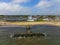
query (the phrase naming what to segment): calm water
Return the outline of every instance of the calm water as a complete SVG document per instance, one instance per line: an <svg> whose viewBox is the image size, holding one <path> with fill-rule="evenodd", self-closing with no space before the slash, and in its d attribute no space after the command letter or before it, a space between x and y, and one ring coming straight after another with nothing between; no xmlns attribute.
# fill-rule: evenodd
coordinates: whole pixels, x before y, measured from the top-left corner
<svg viewBox="0 0 60 45"><path fill-rule="evenodd" d="M40 32L40 33L46 33L49 36L45 37L46 38L39 42L41 42L41 45L60 45L60 27L57 26L51 26L51 25L35 25L35 26L31 26L31 30L32 32ZM0 27L0 45L14 45L10 43L14 42L13 40L9 39L9 35L13 33L20 33L20 32L25 32L26 30L25 30L25 27L22 27L22 26L13 26L11 27L11 26L8 26L8 27ZM11 41L12 41L12 42ZM8 44L9 43L9 44ZM14 44L15 45L15 44Z"/></svg>

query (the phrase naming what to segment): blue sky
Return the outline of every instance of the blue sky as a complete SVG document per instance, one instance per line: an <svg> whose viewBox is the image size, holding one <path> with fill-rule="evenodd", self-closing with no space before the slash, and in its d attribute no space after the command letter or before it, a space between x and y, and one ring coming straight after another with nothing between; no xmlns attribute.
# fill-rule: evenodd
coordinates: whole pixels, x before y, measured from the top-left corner
<svg viewBox="0 0 60 45"><path fill-rule="evenodd" d="M0 0L0 2L8 2L6 3L13 1L11 0Z"/></svg>
<svg viewBox="0 0 60 45"><path fill-rule="evenodd" d="M28 15L60 15L60 0L0 0L0 15L25 15L23 14Z"/></svg>
<svg viewBox="0 0 60 45"><path fill-rule="evenodd" d="M25 3L21 3L21 5L27 7L25 6L29 7L32 7L37 4L39 4L37 3L41 0L32 0L29 2Z"/></svg>

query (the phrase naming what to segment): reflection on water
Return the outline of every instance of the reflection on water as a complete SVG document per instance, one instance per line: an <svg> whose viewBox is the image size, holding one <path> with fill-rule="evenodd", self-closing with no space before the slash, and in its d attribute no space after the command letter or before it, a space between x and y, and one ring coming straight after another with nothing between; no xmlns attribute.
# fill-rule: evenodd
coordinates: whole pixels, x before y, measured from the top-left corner
<svg viewBox="0 0 60 45"><path fill-rule="evenodd" d="M40 39L42 40L38 42L38 44L45 45L60 45L60 27L56 26L46 25L34 25L36 26L31 26L31 31L34 32L46 33L48 36L44 39ZM12 33L16 33L25 32L26 31L25 27L17 26L13 27L9 26L11 27L0 27L0 45L14 45L9 43L12 43L16 41L9 39L8 35ZM13 44L15 45L15 43ZM35 43L36 43L36 42L35 41ZM17 44L16 43L16 45L17 45Z"/></svg>

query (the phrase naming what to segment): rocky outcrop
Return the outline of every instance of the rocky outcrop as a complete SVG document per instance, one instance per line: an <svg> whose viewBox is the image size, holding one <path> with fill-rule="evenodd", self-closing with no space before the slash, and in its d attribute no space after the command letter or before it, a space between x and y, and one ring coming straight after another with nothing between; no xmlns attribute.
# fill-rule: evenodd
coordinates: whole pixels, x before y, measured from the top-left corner
<svg viewBox="0 0 60 45"><path fill-rule="evenodd" d="M45 36L45 34L39 33L32 33L30 34L24 33L22 34L18 34L10 35L10 38L18 39L22 38L33 37L40 37Z"/></svg>
<svg viewBox="0 0 60 45"><path fill-rule="evenodd" d="M26 32L25 33L15 34L10 35L10 38L12 38L16 39L17 37L17 39L30 37L37 37L46 36L46 34L44 33L32 33L34 32L30 31L31 27L30 26L26 26Z"/></svg>

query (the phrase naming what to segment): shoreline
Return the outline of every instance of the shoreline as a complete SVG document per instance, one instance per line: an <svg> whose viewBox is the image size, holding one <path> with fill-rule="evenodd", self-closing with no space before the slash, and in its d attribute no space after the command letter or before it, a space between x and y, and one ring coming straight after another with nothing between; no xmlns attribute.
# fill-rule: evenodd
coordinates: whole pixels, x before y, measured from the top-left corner
<svg viewBox="0 0 60 45"><path fill-rule="evenodd" d="M3 22L0 21L0 25L13 25L22 26L33 25L41 25L45 24L49 25L60 26L60 22L5 22L7 21Z"/></svg>

